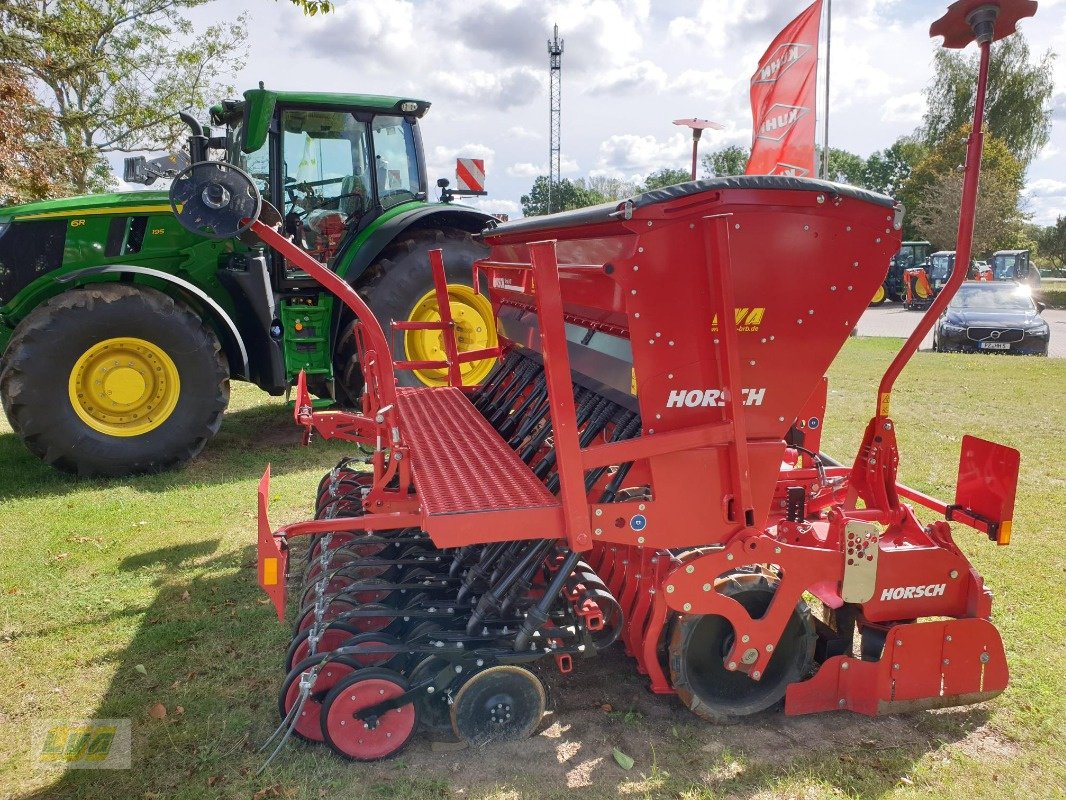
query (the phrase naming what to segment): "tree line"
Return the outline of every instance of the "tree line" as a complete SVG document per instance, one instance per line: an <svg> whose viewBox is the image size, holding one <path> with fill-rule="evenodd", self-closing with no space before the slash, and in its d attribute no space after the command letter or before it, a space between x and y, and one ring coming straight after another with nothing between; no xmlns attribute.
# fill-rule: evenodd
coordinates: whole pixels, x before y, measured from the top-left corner
<svg viewBox="0 0 1066 800"><path fill-rule="evenodd" d="M934 77L924 90L928 108L918 129L866 157L838 148L829 148L827 179L861 187L897 198L905 205L904 239L929 240L936 249L954 249L957 229L967 140L970 133L978 66L977 56L941 49L936 53ZM1053 53L1047 52L1034 62L1028 42L1020 34L997 43L990 63L981 187L974 238L974 253L985 254L1000 249L1034 249L1055 267L1066 267L1066 219L1060 217L1054 226L1033 226L1021 199L1026 169L1050 139ZM527 216L621 199L641 191L690 180L688 170L663 169L639 183L602 178L565 179L553 191L549 209L546 176L537 177L530 193L521 198ZM743 174L749 153L747 149L730 145L702 157L702 178Z"/></svg>

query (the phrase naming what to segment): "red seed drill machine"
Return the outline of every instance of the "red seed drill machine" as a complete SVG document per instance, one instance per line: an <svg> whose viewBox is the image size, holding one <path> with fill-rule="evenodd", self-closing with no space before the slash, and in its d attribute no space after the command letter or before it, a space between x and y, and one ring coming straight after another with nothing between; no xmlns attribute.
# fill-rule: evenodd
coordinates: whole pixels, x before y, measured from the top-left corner
<svg viewBox="0 0 1066 800"><path fill-rule="evenodd" d="M315 410L301 379L294 414L307 433L357 442L374 450L365 463L344 459L320 481L315 519L272 530L267 518L269 468L259 487L259 582L284 620L287 608L298 608L280 694L280 744L294 733L357 761L397 753L421 727L477 743L531 735L544 712L545 692L531 665L551 658L562 673L617 641L656 693L672 694L701 717L716 720L744 716L783 702L786 714L844 710L873 715L980 702L1001 693L1009 680L1003 645L991 618L991 592L954 541L950 521L974 528L1001 545L1009 543L1019 460L1017 450L965 436L954 503L942 502L899 483L892 384L966 275L957 269L880 381L873 417L850 467L819 452L827 372L900 246L902 209L889 197L822 181L773 176L712 179L649 192L623 202L507 223L483 233L491 255L475 265L475 284L490 297L500 332L499 348L461 352L454 336L440 251L431 255L441 313L440 321L390 323L397 336L413 329L440 331L446 361L393 363L388 335L353 289L277 232L250 178L230 165L204 162L176 178L171 198L184 225L212 236L255 235L352 308L365 387L361 413ZM1036 9L1026 0L959 0L930 30L952 48L979 43L980 75L958 237L958 261L969 262L982 142L981 126L990 45ZM439 368L451 386L397 388L395 371ZM482 386L461 387L459 363L490 357L499 363ZM300 541L308 542L299 577L288 568ZM905 500L944 517L924 525Z"/></svg>

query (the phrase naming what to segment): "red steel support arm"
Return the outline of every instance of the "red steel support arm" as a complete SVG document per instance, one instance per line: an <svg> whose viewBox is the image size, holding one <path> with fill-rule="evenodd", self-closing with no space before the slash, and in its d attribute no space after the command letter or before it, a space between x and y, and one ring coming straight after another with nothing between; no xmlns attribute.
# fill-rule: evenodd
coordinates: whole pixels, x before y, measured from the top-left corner
<svg viewBox="0 0 1066 800"><path fill-rule="evenodd" d="M387 340L379 322L353 287L331 270L318 262L281 234L269 226L257 220L252 225L251 229L263 241L292 263L297 265L322 286L341 300L357 317L362 325L376 361L375 367L380 378L379 393L380 408L387 409L385 413L390 422L389 426L393 432L391 447L400 444L395 412L396 404L396 383L390 350Z"/></svg>
<svg viewBox="0 0 1066 800"><path fill-rule="evenodd" d="M531 243L529 249L537 293L536 304L548 392L565 529L571 551L581 551L591 548L591 529L584 485L584 476L572 384L555 245L555 240Z"/></svg>
<svg viewBox="0 0 1066 800"><path fill-rule="evenodd" d="M876 417L888 417L890 413L891 392L896 379L964 281L967 273L971 254L983 143L983 125L990 50L990 41L981 41L979 74L972 128L968 142L964 181L957 238L955 266L946 285L934 300L886 371L879 385Z"/></svg>

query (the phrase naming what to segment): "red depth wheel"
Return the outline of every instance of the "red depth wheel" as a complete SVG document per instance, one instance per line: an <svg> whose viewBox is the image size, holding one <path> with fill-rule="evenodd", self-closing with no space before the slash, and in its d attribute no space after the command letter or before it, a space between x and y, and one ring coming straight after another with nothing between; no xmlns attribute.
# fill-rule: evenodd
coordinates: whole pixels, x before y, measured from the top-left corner
<svg viewBox="0 0 1066 800"><path fill-rule="evenodd" d="M339 657L332 659L320 669L311 690L293 730L295 735L308 741L323 741L320 719L322 700L335 685L359 669L361 665L352 660ZM308 658L295 665L283 682L279 696L279 710L282 718L286 717L298 700L300 678L303 672L310 670L328 656L320 655Z"/></svg>
<svg viewBox="0 0 1066 800"><path fill-rule="evenodd" d="M385 712L380 716L364 720L357 719L358 712L384 701L398 697L408 690L408 684L399 674L383 668L367 668L353 674L333 687L323 703L321 717L321 730L326 742L341 756L356 761L373 761L393 755L401 750L409 741L418 724L418 710L413 702Z"/></svg>

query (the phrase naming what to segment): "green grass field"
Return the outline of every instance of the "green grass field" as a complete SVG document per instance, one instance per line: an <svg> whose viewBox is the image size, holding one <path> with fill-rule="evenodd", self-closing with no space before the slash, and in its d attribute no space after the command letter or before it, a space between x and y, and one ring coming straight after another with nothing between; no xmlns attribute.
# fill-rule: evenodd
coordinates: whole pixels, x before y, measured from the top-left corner
<svg viewBox="0 0 1066 800"><path fill-rule="evenodd" d="M903 451L901 477L920 489L951 498L960 438L968 431L1021 449L1022 472L1012 546L998 549L978 533L957 527L957 539L995 592L995 619L1007 646L1013 681L1007 693L985 706L878 719L835 713L794 719L771 713L724 729L703 724L671 698L649 695L630 661L617 652L580 664L574 677L550 680L552 714L547 729L527 742L479 751L443 752L420 740L397 759L373 765L342 764L323 748L292 744L262 777L257 749L277 724L276 697L287 636L254 583L254 487L266 462L273 463L274 525L310 514L314 485L346 448L317 442L305 450L283 404L239 385L220 434L196 462L180 472L120 481L85 481L57 474L30 457L3 421L0 426L0 797L69 798L487 798L556 797L806 798L836 797L1051 798L1066 794L1066 560L1066 468L1066 360L920 354L903 374L893 406ZM29 756L29 727L37 719L132 718L132 770L52 772L37 766ZM850 340L831 374L825 450L849 461L873 406L874 386L899 340ZM610 757L618 746L637 761L625 772ZM148 713L158 703L168 711L161 720Z"/></svg>

